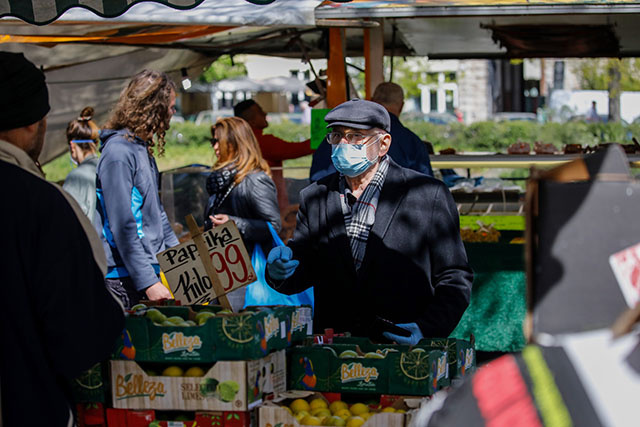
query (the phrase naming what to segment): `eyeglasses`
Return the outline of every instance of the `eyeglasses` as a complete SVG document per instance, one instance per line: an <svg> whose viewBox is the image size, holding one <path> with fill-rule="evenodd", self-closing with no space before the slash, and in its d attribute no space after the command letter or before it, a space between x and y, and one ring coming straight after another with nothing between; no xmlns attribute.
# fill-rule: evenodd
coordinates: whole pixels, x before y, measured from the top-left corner
<svg viewBox="0 0 640 427"><path fill-rule="evenodd" d="M349 144L353 144L358 145L364 143L365 139L373 137L380 134L378 133L367 135L359 133L343 133L334 131L329 133L327 136L328 143L332 145L336 145L340 143L344 139Z"/></svg>
<svg viewBox="0 0 640 427"><path fill-rule="evenodd" d="M219 142L219 139L215 137L213 137L209 139L210 141L210 143L212 147Z"/></svg>

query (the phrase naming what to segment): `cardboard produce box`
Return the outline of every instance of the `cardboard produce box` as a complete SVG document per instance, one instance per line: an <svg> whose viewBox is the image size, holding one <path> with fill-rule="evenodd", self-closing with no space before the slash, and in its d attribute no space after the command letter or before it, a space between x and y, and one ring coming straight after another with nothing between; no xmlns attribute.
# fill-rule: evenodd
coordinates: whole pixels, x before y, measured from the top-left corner
<svg viewBox="0 0 640 427"><path fill-rule="evenodd" d="M316 399L321 399L326 400L322 394L315 392L289 391L279 395L276 399L266 402L258 410L258 427L267 427L288 426L295 427L306 426L288 411L287 407L296 399L303 399L309 402ZM362 426L369 427L404 427L406 418L404 413L379 412L377 413L372 413ZM407 410L411 408L405 404L404 398L395 399L391 405L384 405L397 409Z"/></svg>
<svg viewBox="0 0 640 427"><path fill-rule="evenodd" d="M228 411L224 412L220 411L214 411L212 412L196 412L193 419L188 421L159 421L157 420L148 425L150 427L249 427L251 424L251 413L247 411Z"/></svg>
<svg viewBox="0 0 640 427"><path fill-rule="evenodd" d="M472 341L450 338L423 338L415 347L430 350L434 349L443 351L447 353L448 369L448 375L450 379L462 378L467 375L475 371L476 365L476 352ZM336 344L354 344L358 346L363 353L375 352L386 347L392 349L398 346L390 344L373 344L368 338L362 337L335 337L333 341Z"/></svg>
<svg viewBox="0 0 640 427"><path fill-rule="evenodd" d="M113 407L124 409L193 410L218 411L247 411L260 404L264 394L284 391L286 386L286 357L284 351L278 351L258 360L242 361L219 361L209 368L202 377L170 376L149 375L136 361L111 360L111 392Z"/></svg>
<svg viewBox="0 0 640 427"><path fill-rule="evenodd" d="M369 347L367 353L363 352L357 344L333 344L329 345L295 346L289 352L290 357L289 370L289 388L295 390L312 390L332 392L348 392L413 395L424 396L432 394L440 388L449 385L447 354L443 351L431 348L385 345L381 345L377 348Z"/></svg>
<svg viewBox="0 0 640 427"><path fill-rule="evenodd" d="M136 360L146 362L181 362L210 363L221 360L248 360L259 359L272 351L276 351L290 346L294 339L299 340L306 336L310 329L311 316L309 307L275 307L255 308L238 313L221 313L222 308L218 306L197 306L187 307L175 306L173 307L155 307L138 311L126 317L126 326L113 355L114 359ZM216 313L201 324L197 322L204 310ZM178 324L173 324L168 319L174 319Z"/></svg>
<svg viewBox="0 0 640 427"><path fill-rule="evenodd" d="M108 392L108 379L106 367L101 362L96 364L73 380L71 382L71 389L74 401L77 403L104 403Z"/></svg>

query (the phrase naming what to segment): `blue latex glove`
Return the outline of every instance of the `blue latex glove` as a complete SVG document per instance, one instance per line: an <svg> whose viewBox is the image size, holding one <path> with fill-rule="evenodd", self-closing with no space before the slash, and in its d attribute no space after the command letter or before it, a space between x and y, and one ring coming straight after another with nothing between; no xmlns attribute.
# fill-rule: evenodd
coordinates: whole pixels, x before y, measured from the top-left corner
<svg viewBox="0 0 640 427"><path fill-rule="evenodd" d="M383 336L389 340L394 341L398 344L409 345L413 345L418 344L419 340L423 338L423 335L419 327L416 323L408 323L404 324L395 324L399 327L407 330L412 333L410 337L401 336L388 332L383 332Z"/></svg>
<svg viewBox="0 0 640 427"><path fill-rule="evenodd" d="M276 280L282 280L286 279L292 275L299 264L299 260L292 260L292 250L286 246L275 246L269 253L267 259L267 271L271 279Z"/></svg>

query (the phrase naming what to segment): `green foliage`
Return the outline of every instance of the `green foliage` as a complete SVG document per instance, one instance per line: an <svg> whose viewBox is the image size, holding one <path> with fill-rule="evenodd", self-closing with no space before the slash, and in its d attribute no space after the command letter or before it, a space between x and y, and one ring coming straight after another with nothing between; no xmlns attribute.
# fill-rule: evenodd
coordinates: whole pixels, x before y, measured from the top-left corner
<svg viewBox="0 0 640 427"><path fill-rule="evenodd" d="M505 152L510 145L519 141L531 143L532 149L535 141L553 144L560 151L564 145L569 144L594 145L607 142L629 143L632 135L640 135L640 124L624 126L620 123L592 123L578 122L556 123L551 122L542 124L531 122L518 121L506 122L478 122L468 125L457 123L443 126L429 123L408 121L403 124L413 131L422 139L433 143L435 153L444 148L454 148L458 151L476 151Z"/></svg>
<svg viewBox="0 0 640 427"><path fill-rule="evenodd" d="M310 138L310 126L307 124L298 124L285 119L278 123L274 122L270 122L268 127L264 131L265 134L271 134L286 141L294 142L298 142L306 140Z"/></svg>
<svg viewBox="0 0 640 427"><path fill-rule="evenodd" d="M200 77L200 81L209 83L225 79L243 76L247 76L247 70L245 64L236 60L232 61L230 55L223 55L215 61L204 71Z"/></svg>
<svg viewBox="0 0 640 427"><path fill-rule="evenodd" d="M532 147L535 141L554 144L559 151L567 144L593 145L609 142L631 143L631 136L640 137L640 124L624 125L620 123L596 123L574 122L561 123L507 122L479 122L468 125L453 123L449 125L440 125L417 121L406 121L404 124L424 140L432 143L436 153L442 149L451 147L460 152L475 152L482 151L506 153L507 148L515 142L521 141L530 143ZM166 135L165 156L156 158L159 169L163 171L197 163L211 166L215 161L215 156L210 144L210 127L206 125L196 125L191 122L173 124ZM288 141L301 141L309 138L309 125L295 123L285 120L279 123L273 123L264 131ZM65 179L71 168L69 154L65 153L43 167L49 181L59 182ZM284 162L286 168L292 168L284 174L293 178L307 178L312 156L306 156L301 158L288 160ZM520 176L518 172L506 172L506 176Z"/></svg>
<svg viewBox="0 0 640 427"><path fill-rule="evenodd" d="M65 153L59 156L55 159L48 163L42 166L42 168L45 174L47 180L52 182L61 183L66 177L72 169L69 152L65 151Z"/></svg>
<svg viewBox="0 0 640 427"><path fill-rule="evenodd" d="M393 82L398 84L404 89L405 95L405 99L419 97L421 93L420 85L424 85L437 82L437 75L427 73L429 67L427 58L413 58L409 61L395 57L393 65ZM385 69L390 71L390 66L389 57L385 57Z"/></svg>
<svg viewBox="0 0 640 427"><path fill-rule="evenodd" d="M585 59L581 61L577 67L578 75L582 89L591 90L608 90L611 79L610 70L617 68L620 73L620 89L623 91L640 91L640 60L633 58L624 58L622 59Z"/></svg>
<svg viewBox="0 0 640 427"><path fill-rule="evenodd" d="M210 127L209 125L196 125L192 122L186 121L182 123L172 123L170 128L165 136L166 146L176 145L189 145L193 144L198 145L210 143L210 138L212 137Z"/></svg>

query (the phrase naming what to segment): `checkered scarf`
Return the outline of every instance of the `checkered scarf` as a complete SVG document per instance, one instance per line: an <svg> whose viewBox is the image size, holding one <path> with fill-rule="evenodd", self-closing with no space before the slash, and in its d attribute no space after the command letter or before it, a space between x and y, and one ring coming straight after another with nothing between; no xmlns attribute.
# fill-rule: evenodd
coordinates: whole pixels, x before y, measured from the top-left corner
<svg viewBox="0 0 640 427"><path fill-rule="evenodd" d="M361 195L357 200L347 185L346 180L342 174L339 185L342 210L344 217L347 234L350 240L351 251L356 271L360 268L365 254L366 244L370 230L374 223L379 198L389 165L389 161L386 155L380 162L378 169L374 176Z"/></svg>

